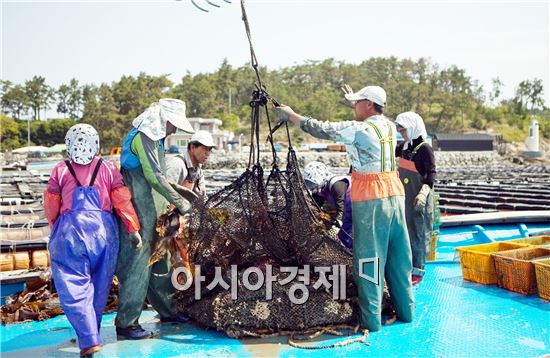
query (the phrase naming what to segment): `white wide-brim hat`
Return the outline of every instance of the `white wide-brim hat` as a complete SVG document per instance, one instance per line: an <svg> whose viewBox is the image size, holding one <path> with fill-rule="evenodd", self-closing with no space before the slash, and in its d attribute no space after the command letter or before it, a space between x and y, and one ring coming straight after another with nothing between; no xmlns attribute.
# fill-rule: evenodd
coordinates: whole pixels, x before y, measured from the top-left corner
<svg viewBox="0 0 550 358"><path fill-rule="evenodd" d="M162 119L169 122L177 128L187 133L194 133L194 129L187 118L185 113L186 111L186 106L184 101L177 99L166 98L159 100L160 110L160 115Z"/></svg>

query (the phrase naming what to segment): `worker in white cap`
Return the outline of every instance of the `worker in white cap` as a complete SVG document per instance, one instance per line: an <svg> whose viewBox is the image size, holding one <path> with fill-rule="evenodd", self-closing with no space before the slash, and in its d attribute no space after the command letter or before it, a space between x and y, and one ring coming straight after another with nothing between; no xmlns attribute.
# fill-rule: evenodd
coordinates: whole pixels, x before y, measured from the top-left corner
<svg viewBox="0 0 550 358"><path fill-rule="evenodd" d="M173 183L177 184L176 188L180 193L182 189L192 191L199 200L206 201L206 187L203 173L202 166L208 159L211 152L216 146L212 136L208 131L203 130L199 130L192 135L188 143L185 153L167 157L166 162L168 180ZM181 258L181 266L192 272L187 246L181 244L179 251ZM180 230L182 225L187 226L191 217L191 211L180 219ZM196 199L188 203L191 207L195 202Z"/></svg>
<svg viewBox="0 0 550 358"><path fill-rule="evenodd" d="M346 99L353 105L356 120L340 122L321 121L295 113L289 106L274 107L281 121L292 121L304 131L317 138L334 140L345 144L352 170L350 196L352 203L353 243L353 269L358 292L361 325L373 332L381 329L382 300L385 279L393 300L398 319L404 322L413 321L414 305L411 277L412 266L411 251L404 210L404 189L399 177L395 162L396 128L383 114L386 103L386 93L383 88L376 86L368 86L355 93L346 85L343 89Z"/></svg>
<svg viewBox="0 0 550 358"><path fill-rule="evenodd" d="M199 130L192 135L187 146L187 150L184 154L180 154L168 157L166 161L167 171L167 175L170 181L174 182L191 190L200 196L205 197L205 184L203 172L201 167L208 159L212 150L217 148L210 132L203 130Z"/></svg>

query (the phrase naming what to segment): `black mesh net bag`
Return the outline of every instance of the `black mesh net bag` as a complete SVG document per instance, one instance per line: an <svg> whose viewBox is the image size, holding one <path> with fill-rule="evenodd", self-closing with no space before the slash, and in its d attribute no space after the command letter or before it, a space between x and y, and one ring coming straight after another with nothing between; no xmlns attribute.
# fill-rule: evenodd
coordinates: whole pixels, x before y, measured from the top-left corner
<svg viewBox="0 0 550 358"><path fill-rule="evenodd" d="M328 327L351 327L357 323L357 306L355 298L343 300L334 298L331 293L321 288L307 290L307 300L301 304L296 304L292 298L304 299L304 291L295 290L293 285L301 285L300 281L296 278L282 286L277 279L271 287L270 297L266 297L266 290L262 289L255 290L247 288L243 283L243 271L239 271L238 275L237 294L235 300L230 290L204 291L206 297L190 302L178 301L178 307L180 311L187 314L202 326L225 332L229 336L235 338L279 334L289 334L295 332L308 332ZM285 277L275 266L272 271L276 278ZM250 282L257 283L257 276L251 275Z"/></svg>
<svg viewBox="0 0 550 358"><path fill-rule="evenodd" d="M351 280L352 255L351 251L341 244L336 231L327 229L327 224L323 219L323 214L305 187L303 178L299 166L295 151L290 147L288 153L286 171L281 171L274 167L267 179L265 187L266 196L265 201L269 216L278 235L272 239L282 241L277 246L286 248L285 256L278 262L300 265L345 265L349 268L348 275ZM276 246L273 241L270 246Z"/></svg>
<svg viewBox="0 0 550 358"><path fill-rule="evenodd" d="M214 273L214 268L219 265L225 273L231 264L237 264L245 267L263 262L269 256L261 244L265 237L270 237L274 231L272 223L269 219L262 195L264 188L263 170L259 163L259 115L260 107L265 104L265 96L258 90L253 92L252 108L251 147L248 169L229 185L209 197L205 203L195 203L189 226L189 257L191 262L196 265L200 263L203 274L210 275Z"/></svg>
<svg viewBox="0 0 550 358"><path fill-rule="evenodd" d="M196 205L193 212L189 227L189 259L194 264L200 264L203 273L207 275L213 274L216 266L222 267L223 271L228 270L231 264L250 266L264 261L266 255L259 238L271 235L273 230L259 192L262 184L262 168L256 166L250 170L246 170L241 176L228 186L211 196L207 202Z"/></svg>
<svg viewBox="0 0 550 358"><path fill-rule="evenodd" d="M191 267L200 268L201 276L196 273L191 287L177 293L176 298L178 309L191 317L199 324L222 331L233 337L251 336L265 334L307 331L316 327L335 326L354 323L357 309L354 299L345 299L346 284L340 284L339 294L330 294L326 286L313 286L302 303L290 299L294 286L307 276L317 283L324 274L312 266L338 267L340 281L352 285L351 272L352 253L342 245L334 232L329 231L321 219L322 213L306 190L290 140L288 125L285 124L289 145L289 151L286 170L280 170L271 134L285 122L281 122L272 130L267 103L278 104L269 95L262 84L254 51L243 1L240 2L251 53L251 64L255 71L258 82L251 101L251 141L248 168L237 180L213 195L205 203L195 203L188 229L187 250ZM266 180L260 162L260 108L264 109L270 133L269 140L274 163ZM276 278L272 284L271 297L267 297L265 289L254 289L244 284L243 278L250 269L272 272ZM301 267L302 277L279 280L280 274L290 267ZM201 285L203 275L206 282L231 282L231 291L224 285ZM238 290L234 296L233 288Z"/></svg>
<svg viewBox="0 0 550 358"><path fill-rule="evenodd" d="M178 309L188 315L201 325L223 331L233 337L237 337L311 330L316 327L336 326L355 322L356 304L354 299L344 299L343 294L335 296L321 288L309 289L307 300L299 304L291 302L289 294L298 278L282 284L278 279L272 285L272 297L267 298L265 289L253 290L245 286L242 281L243 272L249 268L261 268L272 267L274 275L279 278L281 267L300 267L308 272L312 283L320 278L314 267L334 267L344 265L340 272L345 278L344 292L353 297L353 280L351 274L352 253L340 243L334 231L328 230L322 219L322 212L306 190L295 153L290 145L286 170L280 170L271 138L273 162L269 176L265 179L263 170L259 163L259 116L261 107L266 107L268 96L266 92L258 89L253 94L252 106L251 149L248 169L231 184L214 194L205 203L196 203L189 225L189 258L192 265L199 265L206 282L200 287L200 298L195 298L196 283L190 288L177 294ZM216 269L225 282L231 282L233 276L237 277L238 296L232 297L231 291L220 286L210 289L205 286L215 278ZM267 121L270 129L269 113L266 108Z"/></svg>

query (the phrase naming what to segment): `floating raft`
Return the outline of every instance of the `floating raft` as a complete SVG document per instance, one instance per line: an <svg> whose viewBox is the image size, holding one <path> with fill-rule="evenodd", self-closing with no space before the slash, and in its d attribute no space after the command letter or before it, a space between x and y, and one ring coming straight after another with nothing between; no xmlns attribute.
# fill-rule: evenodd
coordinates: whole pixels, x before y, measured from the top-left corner
<svg viewBox="0 0 550 358"><path fill-rule="evenodd" d="M48 176L26 172L7 172L0 175L0 249L2 260L0 280L4 285L8 282L23 282L33 276L28 270L37 267L44 267L49 266L49 256L46 250L50 229L44 211L42 203L43 192L47 186Z"/></svg>
<svg viewBox="0 0 550 358"><path fill-rule="evenodd" d="M435 190L439 195L439 206L442 214L466 214L508 211L515 211L550 210L550 166L524 166L508 165L484 167L438 168L437 181L435 185Z"/></svg>

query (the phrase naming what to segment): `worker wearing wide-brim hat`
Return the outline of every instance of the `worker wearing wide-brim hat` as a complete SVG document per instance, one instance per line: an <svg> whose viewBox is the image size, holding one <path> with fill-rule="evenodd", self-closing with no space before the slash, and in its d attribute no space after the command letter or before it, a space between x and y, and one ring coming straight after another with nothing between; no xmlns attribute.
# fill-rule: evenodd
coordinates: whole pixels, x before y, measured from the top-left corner
<svg viewBox="0 0 550 358"><path fill-rule="evenodd" d="M185 114L185 103L177 99L162 99L153 104L133 121L133 127L124 140L121 155L121 169L124 179L132 194L133 200L142 228L143 247L139 250L125 243L122 238L118 259L117 274L120 283L119 290L119 304L115 321L117 334L119 338L138 339L149 338L153 333L140 327L139 320L146 296L148 301L159 314L161 322L185 322L188 318L177 313L174 301L175 289L171 282L172 268L167 257L148 267L148 261L157 243L156 220L166 209L166 201L172 204L183 214L191 210L191 205L172 186L166 175L164 140L169 135L175 133L177 129L189 133L195 133Z"/></svg>

